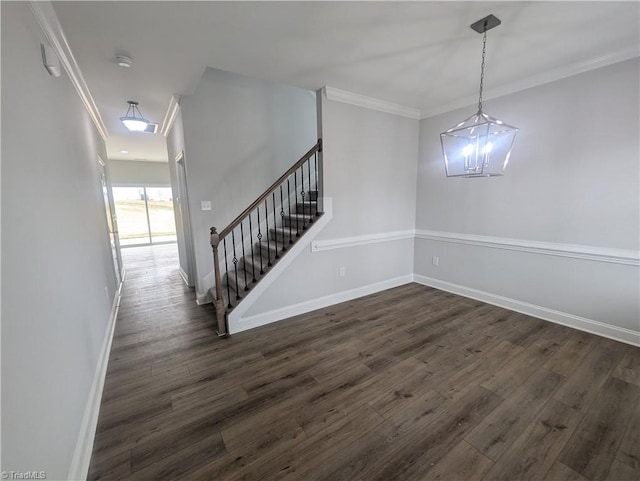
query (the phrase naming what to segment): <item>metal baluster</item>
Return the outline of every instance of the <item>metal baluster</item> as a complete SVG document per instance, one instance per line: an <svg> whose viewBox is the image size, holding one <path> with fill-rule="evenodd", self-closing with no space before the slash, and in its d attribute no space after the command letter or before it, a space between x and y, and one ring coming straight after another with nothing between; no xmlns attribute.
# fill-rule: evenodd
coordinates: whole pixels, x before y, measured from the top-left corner
<svg viewBox="0 0 640 481"><path fill-rule="evenodd" d="M297 171L298 170L294 171L294 193L296 208L296 214L298 214L297 203L298 205L297 196ZM297 215L296 216L296 237L300 237L299 228L299 219ZM290 236L290 242L291 240L291 234Z"/></svg>
<svg viewBox="0 0 640 481"><path fill-rule="evenodd" d="M317 205L319 195L318 176L317 156L317 153L318 152L314 153L315 173L315 182L317 195L316 196L316 207ZM321 215L318 209L316 209L316 216L317 216Z"/></svg>
<svg viewBox="0 0 640 481"><path fill-rule="evenodd" d="M303 205L302 218L303 230L306 230L306 219L304 214L305 198L306 192L305 194L304 187L304 165L305 164L301 165L301 179L302 189L301 193L302 199L302 207Z"/></svg>
<svg viewBox="0 0 640 481"><path fill-rule="evenodd" d="M261 247L262 236L261 232L260 219L259 206L257 206L256 211L257 209L258 230L257 238L258 238L259 243L260 265L260 274L263 275L264 273L263 264L262 245Z"/></svg>
<svg viewBox="0 0 640 481"><path fill-rule="evenodd" d="M275 190L272 194L272 202L274 221L274 226L275 248L276 252L275 257L277 259L279 258L277 240L278 234L276 228L277 230L277 221L275 205L276 202L275 197Z"/></svg>
<svg viewBox="0 0 640 481"><path fill-rule="evenodd" d="M282 224L282 242L283 240L282 248L282 252L286 251L287 250L285 244L285 231L284 218L285 214L284 210L283 193L282 185L280 185L280 192L281 208L280 213Z"/></svg>
<svg viewBox="0 0 640 481"><path fill-rule="evenodd" d="M234 228L231 232L231 242L233 245L233 259L230 260L233 262L233 269L236 275L236 301L240 301L240 292L238 292L238 258L236 255L236 232Z"/></svg>
<svg viewBox="0 0 640 481"><path fill-rule="evenodd" d="M226 285L227 283L228 304L227 308L232 309L233 307L230 301L231 301L230 291L229 280L229 275L228 264L227 255L226 240L226 236L223 240L223 244L225 260L225 269L227 280Z"/></svg>
<svg viewBox="0 0 640 481"><path fill-rule="evenodd" d="M307 161L308 177L308 188L309 210L309 223L313 223L313 217L311 207L311 200L312 202L311 195L311 178L310 161L310 157Z"/></svg>
<svg viewBox="0 0 640 481"><path fill-rule="evenodd" d="M287 195L288 203L289 223L289 243L291 244L293 243L292 236L291 216L290 193L290 178L288 178L287 181L287 185L288 197Z"/></svg>
<svg viewBox="0 0 640 481"><path fill-rule="evenodd" d="M247 291L249 290L247 279L247 274L246 267L244 263L246 259L245 250L244 240L243 225L243 221L240 222L241 238L242 250L243 260L243 264L244 280L245 286L244 290Z"/></svg>
<svg viewBox="0 0 640 481"><path fill-rule="evenodd" d="M252 224L251 213L249 214L250 234L251 256L252 274L253 278L252 280L255 284L257 281L255 276L255 272L254 251L254 247L252 229Z"/></svg>
<svg viewBox="0 0 640 481"><path fill-rule="evenodd" d="M266 221L267 239L267 258L268 264L267 262L268 268L272 266L271 258L270 243L269 227L268 216L268 210L267 199L265 199L265 217Z"/></svg>

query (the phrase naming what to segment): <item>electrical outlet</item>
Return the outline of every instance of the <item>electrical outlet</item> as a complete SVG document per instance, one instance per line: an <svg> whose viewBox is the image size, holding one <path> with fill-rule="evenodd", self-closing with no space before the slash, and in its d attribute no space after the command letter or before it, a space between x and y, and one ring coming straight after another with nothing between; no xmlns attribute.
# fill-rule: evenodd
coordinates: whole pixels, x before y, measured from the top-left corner
<svg viewBox="0 0 640 481"><path fill-rule="evenodd" d="M212 202L210 201L201 201L201 210L204 211L208 211L212 210Z"/></svg>
<svg viewBox="0 0 640 481"><path fill-rule="evenodd" d="M345 266L341 266L339 270L339 276L341 277L345 277L346 274L346 270Z"/></svg>
<svg viewBox="0 0 640 481"><path fill-rule="evenodd" d="M438 266L439 264L439 257L437 256L433 256L432 259L432 263L434 266Z"/></svg>

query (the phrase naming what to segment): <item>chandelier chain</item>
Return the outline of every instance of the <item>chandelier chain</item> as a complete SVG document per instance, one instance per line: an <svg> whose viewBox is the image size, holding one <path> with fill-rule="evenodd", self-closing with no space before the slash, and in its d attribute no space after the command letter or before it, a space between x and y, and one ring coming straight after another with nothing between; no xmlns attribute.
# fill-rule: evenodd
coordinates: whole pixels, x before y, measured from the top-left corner
<svg viewBox="0 0 640 481"><path fill-rule="evenodd" d="M485 62L486 46L486 42L487 34L485 29L483 36L483 41L482 60L481 67L480 86L479 93L478 112L481 113L482 111L482 102L483 88L484 76Z"/></svg>

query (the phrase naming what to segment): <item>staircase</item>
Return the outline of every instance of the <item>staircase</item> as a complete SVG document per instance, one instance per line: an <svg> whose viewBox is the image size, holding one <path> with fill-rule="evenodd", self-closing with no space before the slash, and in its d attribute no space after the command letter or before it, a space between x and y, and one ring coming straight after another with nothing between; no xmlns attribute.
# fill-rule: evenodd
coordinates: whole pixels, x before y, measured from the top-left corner
<svg viewBox="0 0 640 481"><path fill-rule="evenodd" d="M304 204L297 203L293 213L284 215L279 224L269 230L268 237L254 243L252 253L247 253L242 257L238 259L238 268L227 271L223 279L225 286L229 287L229 291L223 293L229 313L251 288L261 280L296 241L301 238L316 216L320 216L317 206L317 190L308 192L312 200Z"/></svg>
<svg viewBox="0 0 640 481"><path fill-rule="evenodd" d="M211 291L214 298L219 337L229 336L227 320L228 314L242 301L255 285L263 279L273 267L306 232L316 219L323 214L319 205L321 180L322 140L320 139L314 146L235 219L219 233L215 227L211 228L210 240L213 251L215 286Z"/></svg>

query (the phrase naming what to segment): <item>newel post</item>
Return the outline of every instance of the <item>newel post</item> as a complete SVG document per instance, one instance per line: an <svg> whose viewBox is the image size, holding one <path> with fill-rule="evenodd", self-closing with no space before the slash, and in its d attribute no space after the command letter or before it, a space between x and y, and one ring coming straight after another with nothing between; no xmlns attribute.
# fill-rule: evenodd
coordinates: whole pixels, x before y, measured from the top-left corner
<svg viewBox="0 0 640 481"><path fill-rule="evenodd" d="M217 332L219 337L228 337L227 320L227 313L225 303L223 298L222 283L219 260L218 247L220 240L219 236L215 227L210 227L210 242L212 247L214 262L215 284L215 291L216 295L214 300L214 304L216 312L216 317L218 325L218 330Z"/></svg>

